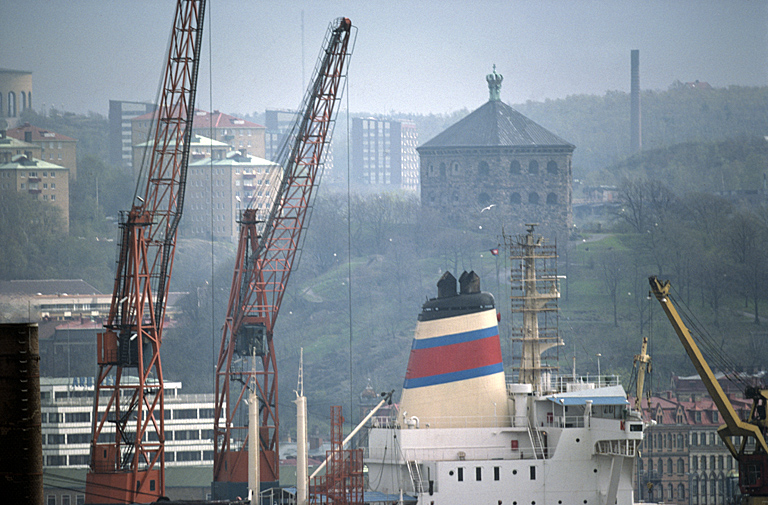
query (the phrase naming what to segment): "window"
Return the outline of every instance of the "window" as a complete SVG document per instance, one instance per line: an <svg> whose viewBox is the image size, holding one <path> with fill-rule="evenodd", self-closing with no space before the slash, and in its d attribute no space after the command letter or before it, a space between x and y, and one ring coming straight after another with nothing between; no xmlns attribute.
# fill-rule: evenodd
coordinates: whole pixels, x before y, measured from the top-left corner
<svg viewBox="0 0 768 505"><path fill-rule="evenodd" d="M519 162L520 161L514 160L510 163L510 174L515 175L520 174L521 170L521 166Z"/></svg>
<svg viewBox="0 0 768 505"><path fill-rule="evenodd" d="M551 205L555 205L558 203L558 199L557 194L553 193L549 193L547 196L547 204Z"/></svg>
<svg viewBox="0 0 768 505"><path fill-rule="evenodd" d="M48 434L47 441L48 445L64 444L65 442L65 435L63 434Z"/></svg>
<svg viewBox="0 0 768 505"><path fill-rule="evenodd" d="M64 455L50 455L46 457L46 462L47 466L67 466L67 457Z"/></svg>
<svg viewBox="0 0 768 505"><path fill-rule="evenodd" d="M91 437L90 433L76 433L67 435L67 444L89 443L91 441Z"/></svg>
<svg viewBox="0 0 768 505"><path fill-rule="evenodd" d="M693 471L697 471L698 469L698 457L694 456L691 459L691 466Z"/></svg>
<svg viewBox="0 0 768 505"><path fill-rule="evenodd" d="M84 505L85 503L85 495L83 494L77 494L75 498L75 504L78 505Z"/></svg>
<svg viewBox="0 0 768 505"><path fill-rule="evenodd" d="M174 411L173 419L197 419L197 409L180 409Z"/></svg>
<svg viewBox="0 0 768 505"><path fill-rule="evenodd" d="M530 160L528 168L528 172L531 174L538 174L539 170L539 166L538 161L534 160Z"/></svg>
<svg viewBox="0 0 768 505"><path fill-rule="evenodd" d="M482 467L476 467L475 478L476 476L476 481L482 481Z"/></svg>
<svg viewBox="0 0 768 505"><path fill-rule="evenodd" d="M480 161L478 164L478 176L482 177L486 177L490 175L490 169L488 163L484 161Z"/></svg>
<svg viewBox="0 0 768 505"><path fill-rule="evenodd" d="M478 195L478 202L482 207L487 206L490 202L491 198L490 197L487 193L483 192Z"/></svg>
<svg viewBox="0 0 768 505"><path fill-rule="evenodd" d="M56 505L56 496L54 495L48 495L47 498L47 502L46 500L47 505Z"/></svg>
<svg viewBox="0 0 768 505"><path fill-rule="evenodd" d="M69 465L74 466L78 465L80 466L84 466L88 465L89 461L89 455L69 455Z"/></svg>
<svg viewBox="0 0 768 505"><path fill-rule="evenodd" d="M66 422L69 423L86 422L86 423L90 422L90 418L91 412L75 412L73 413L66 413L65 416Z"/></svg>
<svg viewBox="0 0 768 505"><path fill-rule="evenodd" d="M528 203L531 204L535 205L539 203L539 197L538 193L533 192L529 194L528 199Z"/></svg>
<svg viewBox="0 0 768 505"><path fill-rule="evenodd" d="M457 470L457 480L460 482L464 481L463 480L463 467L459 467Z"/></svg>
<svg viewBox="0 0 768 505"><path fill-rule="evenodd" d="M510 197L510 203L514 205L516 204L520 204L522 201L520 193L514 192L513 192Z"/></svg>
<svg viewBox="0 0 768 505"><path fill-rule="evenodd" d="M684 472L684 462L683 458L679 458L677 462L677 473L679 474L683 474Z"/></svg>
<svg viewBox="0 0 768 505"><path fill-rule="evenodd" d="M500 479L500 467L494 467L494 481L499 481Z"/></svg>
<svg viewBox="0 0 768 505"><path fill-rule="evenodd" d="M685 488L683 484L681 482L678 486L678 490L677 492L678 496L678 500L683 500L685 497Z"/></svg>
<svg viewBox="0 0 768 505"><path fill-rule="evenodd" d="M551 174L556 174L558 170L558 166L556 162L552 160L547 163L547 172Z"/></svg>
<svg viewBox="0 0 768 505"><path fill-rule="evenodd" d="M535 480L536 478L536 467L534 466L530 466L530 480Z"/></svg>

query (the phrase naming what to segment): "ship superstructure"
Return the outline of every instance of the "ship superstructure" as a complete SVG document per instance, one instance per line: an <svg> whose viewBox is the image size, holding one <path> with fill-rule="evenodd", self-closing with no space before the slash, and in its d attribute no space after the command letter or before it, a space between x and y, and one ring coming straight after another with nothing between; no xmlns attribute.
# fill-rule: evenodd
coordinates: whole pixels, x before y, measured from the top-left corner
<svg viewBox="0 0 768 505"><path fill-rule="evenodd" d="M447 271L438 282L438 296L424 303L416 328L397 416L393 418L377 418L370 432L367 465L369 490L395 495L403 494L403 502L431 505L470 504L633 504L632 484L635 454L644 434L641 416L631 409L625 392L616 377L602 377L593 382L574 375L560 378L541 359L542 352L561 343L555 333L538 333L542 312L551 311L550 303L559 296L556 276L537 276L536 267L540 252L551 256L551 250L539 248L544 242L530 225L527 234L516 238L520 248L511 255L520 261L522 298L512 302L525 317L520 336L523 357L517 382L508 381L504 370L494 296L480 290L480 280L474 272L463 273L458 281Z"/></svg>

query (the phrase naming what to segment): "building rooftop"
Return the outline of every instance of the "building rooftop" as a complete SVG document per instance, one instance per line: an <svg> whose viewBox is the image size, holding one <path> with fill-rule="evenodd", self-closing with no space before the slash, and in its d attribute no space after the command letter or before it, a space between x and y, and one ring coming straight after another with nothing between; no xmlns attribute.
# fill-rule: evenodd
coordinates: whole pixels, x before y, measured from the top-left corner
<svg viewBox="0 0 768 505"><path fill-rule="evenodd" d="M30 141L25 138L25 132L31 132L31 141L59 141L76 142L76 140L67 136L41 128L34 126L29 123L25 123L17 128L7 129L7 135L21 140Z"/></svg>
<svg viewBox="0 0 768 505"><path fill-rule="evenodd" d="M575 149L573 145L526 117L501 101L500 92L502 76L496 73L494 65L494 71L486 77L489 88L489 101L421 146L416 150L447 147L480 147L555 146Z"/></svg>
<svg viewBox="0 0 768 505"><path fill-rule="evenodd" d="M82 279L77 279L61 280L54 279L50 280L20 280L0 281L0 295L95 295L102 294L94 287Z"/></svg>

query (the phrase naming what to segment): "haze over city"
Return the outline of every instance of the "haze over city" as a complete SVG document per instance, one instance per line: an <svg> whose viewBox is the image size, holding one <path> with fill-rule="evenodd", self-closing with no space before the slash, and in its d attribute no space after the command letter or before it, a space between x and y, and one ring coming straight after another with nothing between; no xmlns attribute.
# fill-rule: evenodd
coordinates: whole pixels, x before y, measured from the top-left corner
<svg viewBox="0 0 768 505"><path fill-rule="evenodd" d="M349 109L374 113L402 112L439 113L475 108L488 99L484 78L494 65L504 77L502 99L509 103L561 98L574 94L604 94L607 90L629 91L629 50L640 49L642 89L666 89L672 82L702 80L718 88L731 85L760 86L768 84L768 1L565 1L319 2L285 1L242 2L210 0L197 107L249 115L270 108L296 108L310 76L327 26L335 17L348 16L359 30L350 73ZM5 2L0 17L0 68L33 71L35 109L52 107L78 113L95 112L106 115L109 99L154 101L165 54L174 7L173 2L83 0L76 2L34 0Z"/></svg>

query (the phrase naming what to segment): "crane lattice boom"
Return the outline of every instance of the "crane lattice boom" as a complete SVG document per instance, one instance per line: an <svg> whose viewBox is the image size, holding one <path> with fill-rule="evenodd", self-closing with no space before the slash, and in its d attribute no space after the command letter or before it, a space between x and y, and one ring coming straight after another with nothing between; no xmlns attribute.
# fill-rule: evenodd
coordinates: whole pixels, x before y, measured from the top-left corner
<svg viewBox="0 0 768 505"><path fill-rule="evenodd" d="M247 431L244 401L248 387L255 387L260 399L259 433L261 481L275 483L279 480L279 464L278 435L279 430L277 368L272 336L275 324L291 271L297 261L303 231L307 223L315 190L318 184L325 150L328 145L352 47L353 28L349 19L343 18L333 22L329 28L318 63L298 117L276 160L284 169L268 215L262 215L252 204L241 216L238 248L227 313L216 370L216 403L214 427L214 498L227 497L243 488L230 488L247 482Z"/></svg>
<svg viewBox="0 0 768 505"><path fill-rule="evenodd" d="M93 415L90 467L86 482L86 503L129 503L155 501L165 494L164 459L164 387L160 353L164 317L175 248L177 227L182 214L205 8L205 0L177 0L170 45L158 109L155 114L154 135L148 164L142 169L131 210L121 214L116 275L110 311L104 332L98 335L97 348L98 376L96 382Z"/></svg>

